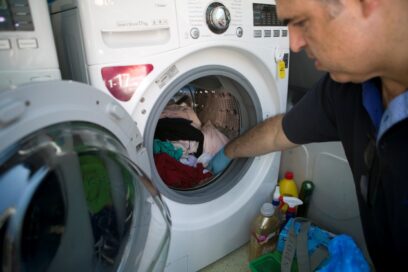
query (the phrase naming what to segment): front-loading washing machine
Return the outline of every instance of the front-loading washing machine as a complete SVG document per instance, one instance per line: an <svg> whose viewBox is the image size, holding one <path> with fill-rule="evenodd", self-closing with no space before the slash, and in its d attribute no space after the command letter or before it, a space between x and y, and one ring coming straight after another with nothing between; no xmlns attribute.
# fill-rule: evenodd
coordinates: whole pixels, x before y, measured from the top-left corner
<svg viewBox="0 0 408 272"><path fill-rule="evenodd" d="M142 171L146 154L137 150L141 137L132 119L121 106L108 96L85 84L59 81L26 84L0 94L0 264L4 271L162 271L165 265L170 238L170 218L157 190Z"/></svg>
<svg viewBox="0 0 408 272"><path fill-rule="evenodd" d="M149 1L111 0L77 1L58 0L51 5L52 20L63 77L88 83L108 94L121 104L132 117L142 134L143 142L137 149L147 153L149 169L148 175L161 193L172 217L171 238L166 271L196 271L224 256L248 241L250 224L263 202L269 200L277 179L280 157L278 152L250 159L234 160L223 173L188 187L171 186L164 181L156 166L154 147L156 132L163 113L167 106L186 97L189 103L203 124L209 121L230 140L264 119L286 110L289 46L288 29L277 19L275 1L258 1L230 0L226 1L158 0Z"/></svg>

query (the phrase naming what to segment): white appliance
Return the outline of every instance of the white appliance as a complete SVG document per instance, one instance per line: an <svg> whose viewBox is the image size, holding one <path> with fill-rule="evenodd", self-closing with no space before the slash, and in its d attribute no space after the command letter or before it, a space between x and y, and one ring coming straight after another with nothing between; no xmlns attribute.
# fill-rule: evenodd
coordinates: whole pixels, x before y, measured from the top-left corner
<svg viewBox="0 0 408 272"><path fill-rule="evenodd" d="M5 89L12 88L20 84L35 81L55 80L61 78L48 9L47 0L0 0L0 91Z"/></svg>
<svg viewBox="0 0 408 272"><path fill-rule="evenodd" d="M0 94L0 239L2 246L1 262L3 271L147 271L162 271L165 265L170 235L170 217L157 191L143 172L143 166L140 162L146 161L145 154L137 151L136 147L141 141L141 137L131 117L110 97L87 85L73 82L52 81L26 84Z"/></svg>
<svg viewBox="0 0 408 272"><path fill-rule="evenodd" d="M132 115L143 137L143 143L137 149L146 152L151 169L148 174L163 196L172 216L171 239L166 271L196 271L219 259L248 241L250 224L264 201L268 200L276 183L281 153L275 153L249 160L236 160L222 173L205 186L188 190L171 189L161 179L155 166L153 156L153 137L160 114L170 100L177 96L185 85L194 87L193 99L202 95L215 96L220 93L227 93L234 105L233 110L220 110L219 115L236 116L237 134L241 133L268 117L285 111L286 106L289 48L287 28L277 19L275 1L249 1L231 0L219 2L182 0L178 1L164 0L143 1L123 0L66 1L60 0L51 5L52 19L63 77L88 83L111 95ZM196 102L196 109L205 109L213 106Z"/></svg>

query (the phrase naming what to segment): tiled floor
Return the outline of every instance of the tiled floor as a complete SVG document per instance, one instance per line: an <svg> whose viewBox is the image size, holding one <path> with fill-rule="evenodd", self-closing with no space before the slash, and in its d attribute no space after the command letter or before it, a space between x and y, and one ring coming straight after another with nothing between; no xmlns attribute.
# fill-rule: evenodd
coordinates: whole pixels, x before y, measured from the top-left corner
<svg viewBox="0 0 408 272"><path fill-rule="evenodd" d="M199 271L201 272L249 272L250 270L248 266L248 244L245 245L238 249L232 252L228 255L214 263Z"/></svg>

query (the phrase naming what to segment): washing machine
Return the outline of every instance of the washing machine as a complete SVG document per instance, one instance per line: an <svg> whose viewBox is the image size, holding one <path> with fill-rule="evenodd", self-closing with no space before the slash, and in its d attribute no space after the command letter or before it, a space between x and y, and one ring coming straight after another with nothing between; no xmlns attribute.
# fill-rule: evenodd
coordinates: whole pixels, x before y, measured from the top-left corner
<svg viewBox="0 0 408 272"><path fill-rule="evenodd" d="M288 30L277 18L275 1L227 0L223 1L163 0L144 1L126 0L107 0L77 1L57 0L51 6L51 15L63 77L91 84L117 101L131 115L141 134L143 141L138 149L147 153L150 170L147 174L163 196L172 218L171 238L166 271L197 271L229 253L247 242L250 235L250 225L263 202L269 201L277 179L280 157L279 152L250 159L234 160L225 171L195 186L186 187L170 186L160 177L153 153L155 133L164 110L170 103L186 98L202 122L210 121L231 140L266 118L285 111L287 98L289 49Z"/></svg>
<svg viewBox="0 0 408 272"><path fill-rule="evenodd" d="M0 239L1 245L0 263L3 271L163 271L168 251L171 223L168 211L157 190L144 173L143 163L147 154L135 148L141 143L141 136L132 119L121 106L108 96L85 84L61 81L46 82L26 84L0 94Z"/></svg>
<svg viewBox="0 0 408 272"><path fill-rule="evenodd" d="M47 0L0 0L0 91L25 83L35 81L57 80L61 78L51 25L47 4Z"/></svg>

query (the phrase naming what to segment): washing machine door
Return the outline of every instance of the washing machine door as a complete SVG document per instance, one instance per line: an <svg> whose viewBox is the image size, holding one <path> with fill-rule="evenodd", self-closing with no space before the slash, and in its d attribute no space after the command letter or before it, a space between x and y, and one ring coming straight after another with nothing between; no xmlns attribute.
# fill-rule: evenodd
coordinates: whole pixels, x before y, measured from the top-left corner
<svg viewBox="0 0 408 272"><path fill-rule="evenodd" d="M168 248L170 219L167 210L154 186L144 174L148 169L136 166L146 161L140 135L134 122L117 103L101 92L87 85L71 82L58 81L26 85L0 94L0 249L1 253L0 264L4 271L159 271L164 268Z"/></svg>

